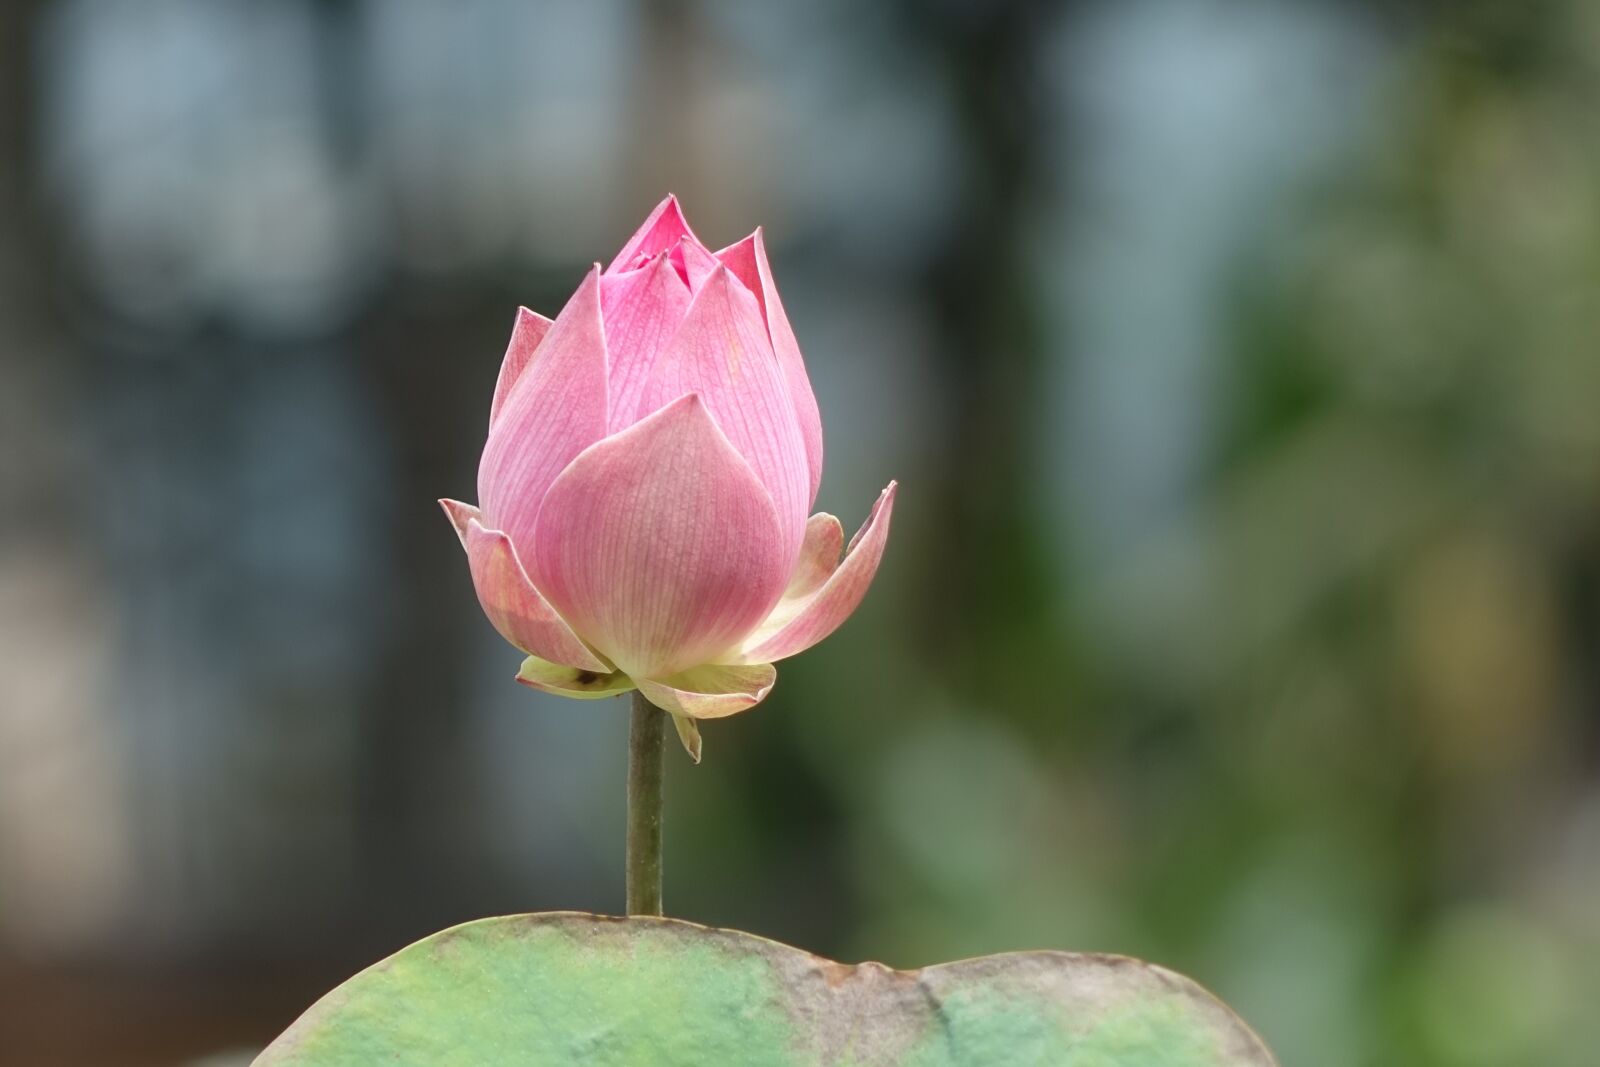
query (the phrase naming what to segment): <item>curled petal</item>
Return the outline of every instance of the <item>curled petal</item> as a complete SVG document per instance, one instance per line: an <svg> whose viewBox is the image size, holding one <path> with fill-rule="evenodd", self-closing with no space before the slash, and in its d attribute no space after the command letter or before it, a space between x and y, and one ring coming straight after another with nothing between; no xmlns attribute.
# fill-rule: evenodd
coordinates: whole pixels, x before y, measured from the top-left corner
<svg viewBox="0 0 1600 1067"><path fill-rule="evenodd" d="M663 252L638 269L601 277L601 287L609 365L609 386L610 432L616 432L635 422L643 391L660 352L673 340L690 304L690 289Z"/></svg>
<svg viewBox="0 0 1600 1067"><path fill-rule="evenodd" d="M614 668L583 643L528 578L509 539L503 532L484 528L477 508L449 499L440 501L467 553L474 585L485 615L504 638L519 649L558 664L598 673L610 673Z"/></svg>
<svg viewBox="0 0 1600 1067"><path fill-rule="evenodd" d="M770 663L799 653L827 637L853 613L860 603L876 572L886 543L897 485L892 481L878 499L866 522L852 540L844 560L809 598L784 598L769 618L743 644L733 660L745 663Z"/></svg>
<svg viewBox="0 0 1600 1067"><path fill-rule="evenodd" d="M578 633L633 677L662 677L706 661L750 631L775 605L790 574L776 515L764 488L712 419L700 397L690 394L585 451L552 483L539 517L531 563L536 584Z"/></svg>
<svg viewBox="0 0 1600 1067"><path fill-rule="evenodd" d="M518 311L513 333L503 360L493 395L490 418L491 427L502 409L506 398L532 358L537 348L552 324L550 320L523 306Z"/></svg>
<svg viewBox="0 0 1600 1067"><path fill-rule="evenodd" d="M741 642L741 647L753 647L781 631L809 605L817 592L838 568L844 543L842 528L837 518L827 513L819 513L809 518L799 558L782 597L772 611L752 633Z"/></svg>
<svg viewBox="0 0 1600 1067"><path fill-rule="evenodd" d="M635 688L631 679L621 672L603 673L555 664L530 654L523 663L517 675L517 681L534 688L557 695L578 699L597 699L613 696L630 691Z"/></svg>
<svg viewBox="0 0 1600 1067"><path fill-rule="evenodd" d="M775 683L776 669L770 664L703 665L657 680L640 678L635 680L640 693L652 703L675 716L703 719L725 717L748 709L766 697Z"/></svg>
<svg viewBox="0 0 1600 1067"><path fill-rule="evenodd" d="M734 448L746 459L770 495L779 519L785 572L796 557L804 531L809 483L805 447L785 382L762 323L755 299L725 268L719 267L696 295L676 335L656 363L643 393L641 413L653 411L689 393L697 393Z"/></svg>
<svg viewBox="0 0 1600 1067"><path fill-rule="evenodd" d="M784 594L784 599L806 600L823 585L838 567L844 544L842 525L836 517L827 513L819 513L808 518L799 558Z"/></svg>
<svg viewBox="0 0 1600 1067"><path fill-rule="evenodd" d="M656 208L624 246L606 269L607 274L633 269L645 261L673 248L686 237L698 245L698 241L683 215L680 204L675 196L669 194Z"/></svg>
<svg viewBox="0 0 1600 1067"><path fill-rule="evenodd" d="M590 273L546 333L533 360L515 382L491 428L480 463L478 481L480 503L489 525L504 532L526 553L542 498L553 480L583 448L606 436L608 401L605 334L602 318L599 268Z"/></svg>
<svg viewBox="0 0 1600 1067"><path fill-rule="evenodd" d="M807 509L814 503L821 480L823 460L823 439L820 413L805 367L798 343L780 299L765 249L763 231L759 228L747 238L715 254L758 299L775 353L783 370L803 437L810 475Z"/></svg>

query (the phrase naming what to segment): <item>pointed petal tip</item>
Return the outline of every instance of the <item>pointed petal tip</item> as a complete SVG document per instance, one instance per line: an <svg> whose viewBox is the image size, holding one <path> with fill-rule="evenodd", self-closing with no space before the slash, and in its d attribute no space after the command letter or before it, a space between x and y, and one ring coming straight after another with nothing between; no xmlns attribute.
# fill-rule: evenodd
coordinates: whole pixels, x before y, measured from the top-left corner
<svg viewBox="0 0 1600 1067"><path fill-rule="evenodd" d="M714 254L720 259L724 256L744 248L749 247L753 253L756 248L764 248L764 226L758 225L745 236L721 249L717 250Z"/></svg>
<svg viewBox="0 0 1600 1067"><path fill-rule="evenodd" d="M880 513L887 508L891 508L897 494L898 484L897 480L891 480L881 492L869 512L868 518L854 534L846 546L846 555L853 551L869 529L874 527L876 520Z"/></svg>
<svg viewBox="0 0 1600 1067"><path fill-rule="evenodd" d="M702 740L699 728L695 719L686 715L672 714L672 719L681 743L694 764L700 764L702 757Z"/></svg>
<svg viewBox="0 0 1600 1067"><path fill-rule="evenodd" d="M668 192L656 209L664 217L669 214L674 217L687 237L691 239L696 239L692 228L689 224L681 199L676 193Z"/></svg>
<svg viewBox="0 0 1600 1067"><path fill-rule="evenodd" d="M534 358L542 341L553 324L551 319L520 305L514 318L511 334L496 382L490 410L490 425L491 431L511 393Z"/></svg>
<svg viewBox="0 0 1600 1067"><path fill-rule="evenodd" d="M732 300L732 283L738 280L719 259L715 265L698 278L698 285L693 285L695 302L717 299L719 294L727 293L723 299ZM744 288L743 284L739 283L738 288Z"/></svg>
<svg viewBox="0 0 1600 1067"><path fill-rule="evenodd" d="M765 229L764 225L757 225L747 238L751 245L753 254L759 264L767 264L768 256L765 239Z"/></svg>
<svg viewBox="0 0 1600 1067"><path fill-rule="evenodd" d="M478 464L478 497L484 511L494 516L494 525L525 545L540 502L551 481L579 452L606 435L608 411L607 355L599 272L590 271L539 339L536 352L522 355L513 385L507 379L519 345L513 337L512 358L503 368L498 404L492 408L490 430Z"/></svg>
<svg viewBox="0 0 1600 1067"><path fill-rule="evenodd" d="M694 236L675 194L668 194L652 211L625 244L606 269L609 274L628 268L640 254L652 255L663 248L672 247L683 235Z"/></svg>
<svg viewBox="0 0 1600 1067"><path fill-rule="evenodd" d="M657 412L662 413L671 412L676 416L686 417L692 414L696 414L709 418L709 413L702 397L698 391L686 393L678 398L662 406Z"/></svg>
<svg viewBox="0 0 1600 1067"><path fill-rule="evenodd" d="M461 540L465 544L468 532L468 523L480 517L479 509L471 505L449 498L440 498L438 502Z"/></svg>

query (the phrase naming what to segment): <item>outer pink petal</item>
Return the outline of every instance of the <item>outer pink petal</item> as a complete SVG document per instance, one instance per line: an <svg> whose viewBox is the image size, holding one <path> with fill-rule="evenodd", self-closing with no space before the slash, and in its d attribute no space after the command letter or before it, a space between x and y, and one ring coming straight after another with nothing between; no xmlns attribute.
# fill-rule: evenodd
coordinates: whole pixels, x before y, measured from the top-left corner
<svg viewBox="0 0 1600 1067"><path fill-rule="evenodd" d="M634 269L644 261L662 252L672 250L685 236L699 244L683 215L677 197L669 194L654 210L617 255L606 269L607 274Z"/></svg>
<svg viewBox="0 0 1600 1067"><path fill-rule="evenodd" d="M477 508L457 501L447 499L439 501L455 528L469 557L469 566L481 605L490 622L509 642L526 652L560 665L597 673L609 673L613 668L587 648L529 580L508 537L502 532L484 528Z"/></svg>
<svg viewBox="0 0 1600 1067"><path fill-rule="evenodd" d="M755 298L724 268L718 267L696 296L675 338L658 360L643 394L640 414L658 409L684 395L698 392L714 419L740 454L747 460L771 496L779 516L785 572L796 558L807 518L809 479L805 448L786 385L763 326Z"/></svg>
<svg viewBox="0 0 1600 1067"><path fill-rule="evenodd" d="M601 277L601 287L609 364L610 433L623 429L632 422L656 359L675 336L690 304L690 289L671 264L666 253L660 253L642 268Z"/></svg>
<svg viewBox="0 0 1600 1067"><path fill-rule="evenodd" d="M550 320L522 306L518 312L511 339L504 357L494 392L490 417L491 428L502 409L506 398L532 358L537 348L552 324Z"/></svg>
<svg viewBox="0 0 1600 1067"><path fill-rule="evenodd" d="M491 428L480 463L478 479L479 499L488 525L504 531L526 555L540 504L549 485L578 453L607 434L608 398L605 334L602 317L598 268L590 273L546 333L535 358L519 376Z"/></svg>
<svg viewBox="0 0 1600 1067"><path fill-rule="evenodd" d="M813 595L797 607L780 602L775 612L774 625L763 624L745 642L735 661L746 663L764 663L777 661L803 651L827 637L853 613L860 603L876 572L887 540L897 484L892 481L878 499L865 524L852 540L844 560ZM793 613L785 622L783 616L787 609Z"/></svg>
<svg viewBox="0 0 1600 1067"><path fill-rule="evenodd" d="M810 475L810 491L807 500L807 510L814 503L821 479L823 463L823 437L819 409L805 367L798 343L781 302L767 257L762 230L758 228L753 234L715 254L759 299L772 344L784 372L804 440Z"/></svg>
<svg viewBox="0 0 1600 1067"><path fill-rule="evenodd" d="M651 703L675 715L698 719L725 717L750 708L765 698L775 684L776 670L769 664L746 665L706 665L690 669L660 680L634 679L638 689Z"/></svg>
<svg viewBox="0 0 1600 1067"><path fill-rule="evenodd" d="M582 453L551 487L538 520L532 564L535 582L575 630L632 677L662 677L705 662L749 632L775 605L788 578L789 566L773 506L759 480L716 425L701 398L691 394Z"/></svg>

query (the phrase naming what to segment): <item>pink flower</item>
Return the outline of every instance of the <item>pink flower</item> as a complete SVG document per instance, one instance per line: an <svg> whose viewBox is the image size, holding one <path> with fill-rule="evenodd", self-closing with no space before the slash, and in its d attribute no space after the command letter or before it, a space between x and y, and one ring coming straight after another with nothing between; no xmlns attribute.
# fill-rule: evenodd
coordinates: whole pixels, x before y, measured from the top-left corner
<svg viewBox="0 0 1600 1067"><path fill-rule="evenodd" d="M517 678L525 684L560 695L590 699L636 689L675 718L687 744L698 753L693 720L731 715L763 700L775 682L773 662L803 651L832 633L859 605L884 552L896 486L891 481L846 549L839 520L825 513L807 516L820 483L823 446L819 414L798 346L774 286L760 231L714 254L692 234L674 197L667 197L603 272L596 264L554 322L521 309L497 383L478 478L479 507L441 500L464 545L480 602L500 634L528 655Z"/></svg>

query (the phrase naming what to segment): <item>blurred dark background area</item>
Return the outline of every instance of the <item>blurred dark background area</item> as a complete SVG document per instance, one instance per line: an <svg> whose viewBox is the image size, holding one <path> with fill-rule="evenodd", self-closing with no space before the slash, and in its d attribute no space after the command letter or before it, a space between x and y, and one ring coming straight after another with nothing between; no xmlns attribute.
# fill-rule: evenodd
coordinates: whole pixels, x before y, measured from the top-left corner
<svg viewBox="0 0 1600 1067"><path fill-rule="evenodd" d="M706 728L703 766L669 753L666 894L669 914L898 967L1029 946L1123 952L1185 970L1230 1002L1296 1067L1592 1067L1600 1032L1600 629L1600 4L1245 0L754 4L580 0L12 0L0 7L0 1062L22 1066L241 1064L319 994L358 968L438 928L487 914L546 909L620 910L626 702L568 703L513 684L519 658L483 620L438 496L472 497L492 385L518 303L554 315L592 260L606 260L669 189L713 248L763 225L824 413L828 459L820 503L853 530L890 476L904 485L884 568L860 613L826 644L786 664L766 704Z"/></svg>

